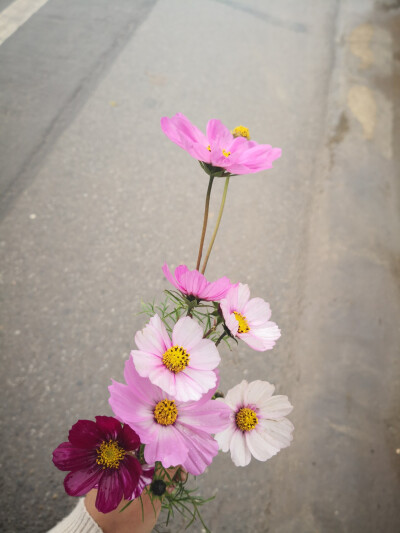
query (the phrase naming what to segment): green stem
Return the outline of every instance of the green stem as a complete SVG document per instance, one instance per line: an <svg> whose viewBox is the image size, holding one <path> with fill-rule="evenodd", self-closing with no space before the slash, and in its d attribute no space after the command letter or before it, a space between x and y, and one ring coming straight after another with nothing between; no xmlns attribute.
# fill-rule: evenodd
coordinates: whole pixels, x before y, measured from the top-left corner
<svg viewBox="0 0 400 533"><path fill-rule="evenodd" d="M213 184L214 176L210 176L206 197L204 215L203 226L200 243L197 262L196 270L199 270L201 260L202 256L204 241L207 227L209 208L210 199L212 186Z"/></svg>
<svg viewBox="0 0 400 533"><path fill-rule="evenodd" d="M227 336L226 332L223 332L216 342L215 345L218 346L221 341L222 341L225 336Z"/></svg>
<svg viewBox="0 0 400 533"><path fill-rule="evenodd" d="M202 268L201 273L204 274L213 245L218 231L223 212L228 189L229 181L230 177L228 176L226 179L222 198L218 217L215 229L213 234L211 240Z"/></svg>

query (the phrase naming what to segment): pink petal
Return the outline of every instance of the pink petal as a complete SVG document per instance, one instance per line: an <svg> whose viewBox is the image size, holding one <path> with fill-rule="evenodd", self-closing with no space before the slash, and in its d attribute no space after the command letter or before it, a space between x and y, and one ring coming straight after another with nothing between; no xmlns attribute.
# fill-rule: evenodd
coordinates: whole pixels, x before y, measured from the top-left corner
<svg viewBox="0 0 400 533"><path fill-rule="evenodd" d="M157 437L145 446L144 455L145 459L148 464L153 464L157 461L161 462L165 468L182 464L186 458L188 453L188 444L179 431L173 426L160 426L159 424Z"/></svg>
<svg viewBox="0 0 400 533"><path fill-rule="evenodd" d="M220 356L218 350L213 342L206 339L201 339L199 343L195 347L191 349L190 354L190 360L189 365L191 369L211 370L215 369L219 365L220 361Z"/></svg>
<svg viewBox="0 0 400 533"><path fill-rule="evenodd" d="M184 469L189 473L196 476L202 474L207 467L211 464L212 460L218 453L218 443L210 436L206 433L202 432L196 432L188 431L185 427L181 426L180 431L184 434L190 448L190 452L185 460L181 463Z"/></svg>
<svg viewBox="0 0 400 533"><path fill-rule="evenodd" d="M173 275L171 273L166 263L163 264L162 270L165 276L169 282L179 290L181 290L181 288L180 286Z"/></svg>
<svg viewBox="0 0 400 533"><path fill-rule="evenodd" d="M150 353L155 355L162 356L164 353L171 345L170 339L163 323L157 314L151 318L149 322L142 331L136 332L135 341L140 351Z"/></svg>
<svg viewBox="0 0 400 533"><path fill-rule="evenodd" d="M203 331L199 324L193 319L189 317L183 317L178 320L173 329L172 336L173 345L181 346L190 353L190 350L197 345L203 336Z"/></svg>
<svg viewBox="0 0 400 533"><path fill-rule="evenodd" d="M155 425L153 418L153 410L155 403L150 408L149 404L142 404L127 386L114 381L109 388L110 394L109 403L116 416L122 421L130 426L139 436L143 443L154 437Z"/></svg>
<svg viewBox="0 0 400 533"><path fill-rule="evenodd" d="M181 401L188 401L199 400L203 394L214 387L217 381L217 375L212 371L191 369L189 366L184 371L176 375L176 398Z"/></svg>
<svg viewBox="0 0 400 533"><path fill-rule="evenodd" d="M256 327L252 327L250 323L250 332L237 335L240 339L247 343L250 347L257 351L265 351L273 348L275 344L277 339L279 339L281 335L280 331L278 327L275 323L271 322L267 322L266 326Z"/></svg>
<svg viewBox="0 0 400 533"><path fill-rule="evenodd" d="M222 309L226 325L230 331L233 336L237 336L239 327L239 323L234 314L226 315L224 309L221 304L221 309Z"/></svg>
<svg viewBox="0 0 400 533"><path fill-rule="evenodd" d="M179 113L170 119L166 117L161 118L161 127L165 134L176 144L187 151L191 155L197 159L208 162L210 161L210 155L208 149L207 151L208 142L204 134L183 115Z"/></svg>
<svg viewBox="0 0 400 533"><path fill-rule="evenodd" d="M187 271L184 275L181 276L181 282L185 289L185 293L189 295L193 295L200 298L200 294L207 288L208 283L205 277L196 270L191 271Z"/></svg>
<svg viewBox="0 0 400 533"><path fill-rule="evenodd" d="M253 298L248 301L244 307L243 311L249 324L260 325L266 322L270 319L271 313L269 303L265 302L262 298Z"/></svg>
<svg viewBox="0 0 400 533"><path fill-rule="evenodd" d="M168 394L174 396L176 395L176 377L174 373L169 370L161 363L160 365L152 367L151 371L149 374L149 378L152 383L157 386Z"/></svg>
<svg viewBox="0 0 400 533"><path fill-rule="evenodd" d="M213 282L207 284L209 285L203 290L199 296L202 299L210 301L218 301L225 297L227 293L232 286L229 279L227 277L223 277Z"/></svg>
<svg viewBox="0 0 400 533"><path fill-rule="evenodd" d="M179 265L175 270L175 277L182 292L185 292L185 287L182 281L188 271L188 269L186 265Z"/></svg>
<svg viewBox="0 0 400 533"><path fill-rule="evenodd" d="M211 147L211 155L214 147L215 150L217 148L226 149L232 144L233 136L227 127L223 125L221 121L216 119L212 119L208 122L207 129L207 135L208 141Z"/></svg>
<svg viewBox="0 0 400 533"><path fill-rule="evenodd" d="M151 353L147 353L142 351L132 350L130 354L134 363L136 369L138 373L141 377L149 377L153 370L160 367L160 365L165 368L162 362L162 356L158 356Z"/></svg>
<svg viewBox="0 0 400 533"><path fill-rule="evenodd" d="M183 424L187 426L211 433L217 433L225 430L231 423L231 409L222 401L210 400L200 408L192 410L181 409L179 416L179 424Z"/></svg>
<svg viewBox="0 0 400 533"><path fill-rule="evenodd" d="M149 380L140 377L135 368L132 358L129 358L125 364L124 374L125 380L129 388L129 393L137 399L135 400L146 404L153 405L159 401L160 395L159 390L154 387Z"/></svg>

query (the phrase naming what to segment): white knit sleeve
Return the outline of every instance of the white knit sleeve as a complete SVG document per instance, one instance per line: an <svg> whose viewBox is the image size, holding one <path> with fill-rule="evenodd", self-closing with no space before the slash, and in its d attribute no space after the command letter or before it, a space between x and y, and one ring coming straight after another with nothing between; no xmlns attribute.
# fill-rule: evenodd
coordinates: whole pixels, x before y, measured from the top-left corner
<svg viewBox="0 0 400 533"><path fill-rule="evenodd" d="M77 505L72 512L47 533L102 533L101 529L89 514L86 509L84 502L84 499L80 499Z"/></svg>

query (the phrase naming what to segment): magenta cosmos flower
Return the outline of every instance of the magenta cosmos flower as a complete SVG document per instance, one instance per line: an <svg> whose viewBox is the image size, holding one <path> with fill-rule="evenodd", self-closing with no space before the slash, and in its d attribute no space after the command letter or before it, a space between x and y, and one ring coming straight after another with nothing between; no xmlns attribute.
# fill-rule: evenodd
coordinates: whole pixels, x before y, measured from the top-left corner
<svg viewBox="0 0 400 533"><path fill-rule="evenodd" d="M98 489L95 505L100 512L106 513L115 509L123 498L130 499L139 496L144 487L144 482L151 482L154 470L147 469L144 474L140 463L136 457L129 453L138 449L140 445L140 440L137 434L127 425L121 427L121 423L113 417L103 416L96 416L96 422L89 420L80 420L74 424L69 432L68 441L59 445L53 452L53 461L56 467L63 471L71 471L64 479L65 491L72 496L82 496L94 488Z"/></svg>
<svg viewBox="0 0 400 533"><path fill-rule="evenodd" d="M109 402L116 416L121 420L133 427L140 437L141 442L145 444L144 455L146 462L150 464L160 461L165 468L180 465L188 472L194 475L200 475L212 461L213 457L218 454L218 444L210 434L222 431L229 426L230 408L224 404L211 399L215 389L211 390L198 401L194 402L179 402L153 384L146 378L141 378L134 366L132 359L126 361L124 375L127 385L115 382L109 387L110 395Z"/></svg>
<svg viewBox="0 0 400 533"><path fill-rule="evenodd" d="M151 382L178 400L182 401L197 400L216 385L217 377L215 370L220 361L219 353L214 343L208 339L203 339L203 330L197 322L189 317L180 318L173 328L171 340L159 316L155 314L144 329L136 333L135 340L138 350L132 350L131 355L137 371L141 377L148 377Z"/></svg>
<svg viewBox="0 0 400 533"><path fill-rule="evenodd" d="M226 324L232 335L241 339L249 345L252 349L259 351L265 351L273 348L275 342L280 336L280 331L277 325L273 322L269 321L271 313L269 304L260 298L256 298L250 299L250 291L248 285L240 283L229 290L225 299L221 300L220 305Z"/></svg>
<svg viewBox="0 0 400 533"><path fill-rule="evenodd" d="M218 120L213 119L208 122L206 136L182 114L178 113L171 118L163 117L161 121L161 127L164 132L172 141L185 150L193 157L211 166L226 170L229 174L248 174L258 172L272 167L272 162L281 156L281 149L259 144L249 139L248 129L240 126L232 132Z"/></svg>
<svg viewBox="0 0 400 533"><path fill-rule="evenodd" d="M267 382L258 380L249 384L244 380L228 392L225 398L217 400L229 406L231 413L229 427L215 436L222 451L226 452L230 450L232 459L236 466L246 466L253 456L260 461L265 461L275 455L280 450L290 445L292 438L293 424L284 416L291 412L293 408L286 396L273 396L274 386Z"/></svg>
<svg viewBox="0 0 400 533"><path fill-rule="evenodd" d="M189 297L193 296L199 300L218 301L224 298L229 289L233 286L228 278L225 276L213 282L208 282L204 275L196 270L190 271L185 265L181 265L176 268L173 276L170 271L166 263L165 263L162 268L164 274L170 283L174 286L181 292Z"/></svg>

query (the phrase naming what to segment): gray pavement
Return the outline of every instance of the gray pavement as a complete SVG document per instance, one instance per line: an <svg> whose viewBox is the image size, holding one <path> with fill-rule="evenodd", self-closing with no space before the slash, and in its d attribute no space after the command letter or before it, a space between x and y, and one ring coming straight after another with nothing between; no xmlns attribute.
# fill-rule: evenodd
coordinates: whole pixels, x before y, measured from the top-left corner
<svg viewBox="0 0 400 533"><path fill-rule="evenodd" d="M296 406L290 417L296 427L293 445L266 463L253 462L246 468L235 468L228 455L220 455L197 483L203 495L217 494L203 514L213 532L327 533L394 532L400 531L399 492L400 440L399 399L399 157L399 107L400 7L396 1L202 1L108 2L51 0L0 47L1 281L2 304L0 314L2 353L1 402L1 531L45 532L75 504L62 490L63 475L52 466L51 453L77 419L109 413L107 388L111 378L120 379L136 331L144 325L139 302L159 297L167 285L160 268L165 260L171 265L195 263L207 179L194 160L166 139L159 128L159 117L181 111L202 129L213 116L231 126L247 124L254 139L282 147L283 155L271 171L232 180L222 224L208 269L210 279L225 275L249 284L253 294L268 299L283 335L272 352L255 353L241 345L232 352L223 351L222 388L228 389L242 379L267 379ZM218 183L211 208L213 222L223 185ZM182 531L178 521L168 531Z"/></svg>

